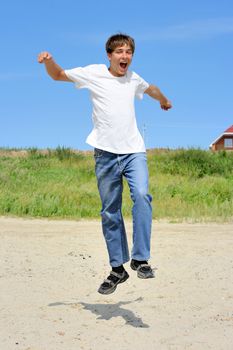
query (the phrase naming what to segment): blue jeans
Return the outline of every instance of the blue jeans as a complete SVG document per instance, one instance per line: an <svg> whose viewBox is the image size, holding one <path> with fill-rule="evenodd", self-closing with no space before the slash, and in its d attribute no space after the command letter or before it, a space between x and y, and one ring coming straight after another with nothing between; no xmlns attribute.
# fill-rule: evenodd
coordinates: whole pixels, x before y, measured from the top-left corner
<svg viewBox="0 0 233 350"><path fill-rule="evenodd" d="M152 198L148 192L148 173L146 153L120 154L115 154L98 149L94 149L95 165L95 169L100 196L102 203L101 218L102 216L102 228L108 251L110 265L114 268L125 263L130 260L126 233L121 209L122 207L123 175L128 183L133 204L132 212L133 220L133 245L131 254L131 258L139 261L148 260L150 257L150 243L151 233L152 211L151 204Z"/></svg>

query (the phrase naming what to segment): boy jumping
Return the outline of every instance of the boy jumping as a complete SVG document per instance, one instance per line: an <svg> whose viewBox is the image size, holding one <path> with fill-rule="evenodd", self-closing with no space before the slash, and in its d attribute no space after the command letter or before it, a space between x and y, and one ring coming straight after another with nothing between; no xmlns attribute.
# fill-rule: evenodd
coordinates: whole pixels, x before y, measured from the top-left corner
<svg viewBox="0 0 233 350"><path fill-rule="evenodd" d="M142 100L144 93L159 101L161 108L166 111L172 107L170 102L156 86L149 84L134 72L128 70L132 60L135 48L134 39L127 35L117 34L110 37L106 43L106 50L109 61L109 68L103 64L96 64L67 70L63 70L53 59L52 55L48 52L41 52L38 57L38 63L44 63L48 74L55 80L61 81L74 82L77 88L87 88L90 92L93 108L92 118L93 122L93 129L85 142L94 147L95 169L102 206L101 214L102 220L102 228L108 251L110 264L112 268L110 274L99 287L98 292L102 294L109 294L115 291L118 284L126 281L129 276L123 265L130 260L126 233L122 213L122 197L123 185L122 181L124 176L128 182L133 203L132 213L133 219L133 246L131 254L131 268L137 272L137 277L146 279L155 277L153 271L149 264L152 215L151 202L152 198L148 192L148 173L146 151L143 139L137 127L134 105L135 96Z"/></svg>

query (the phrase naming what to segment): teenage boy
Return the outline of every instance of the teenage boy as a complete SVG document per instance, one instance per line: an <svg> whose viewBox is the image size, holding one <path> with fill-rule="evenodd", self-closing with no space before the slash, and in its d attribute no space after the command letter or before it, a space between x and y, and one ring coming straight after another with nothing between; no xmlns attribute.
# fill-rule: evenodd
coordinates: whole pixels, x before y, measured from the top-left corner
<svg viewBox="0 0 233 350"><path fill-rule="evenodd" d="M146 279L155 277L153 271L149 264L152 214L151 202L152 198L148 192L148 173L146 152L144 142L138 130L136 120L134 108L134 100L135 96L142 99L144 93L159 101L162 109L167 110L172 107L169 101L156 86L149 84L134 72L128 70L132 60L135 48L134 39L127 35L117 34L110 37L106 43L106 50L110 65L98 64L64 70L54 62L51 54L47 52L41 52L38 57L38 63L44 63L48 73L54 80L74 82L77 88L87 88L90 92L93 108L92 118L94 126L92 131L85 141L94 148L95 168L99 192L102 203L102 227L109 255L109 260L112 270L106 280L100 285L98 292L102 294L109 294L115 291L118 284L126 281L129 276L123 265L130 259L125 228L122 215L122 195L123 187L122 180L124 176L128 182L133 203L132 213L133 217L133 246L131 254L131 268L137 272L137 277Z"/></svg>

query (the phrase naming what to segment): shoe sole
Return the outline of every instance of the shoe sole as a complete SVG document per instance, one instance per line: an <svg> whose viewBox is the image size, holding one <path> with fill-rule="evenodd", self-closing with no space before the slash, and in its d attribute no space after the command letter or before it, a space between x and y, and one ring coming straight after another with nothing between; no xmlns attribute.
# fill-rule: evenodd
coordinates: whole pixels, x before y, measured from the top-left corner
<svg viewBox="0 0 233 350"><path fill-rule="evenodd" d="M143 279L155 278L155 276L153 272L147 275L146 274L139 271L134 265L130 265L131 269L135 271L137 271L137 277Z"/></svg>
<svg viewBox="0 0 233 350"><path fill-rule="evenodd" d="M126 281L129 277L128 273L126 276L125 274L125 277L118 282L117 281L116 285L112 287L107 290L101 290L101 286L98 290L99 293L105 295L107 295L113 293L116 289L118 284L120 284Z"/></svg>
<svg viewBox="0 0 233 350"><path fill-rule="evenodd" d="M144 279L155 278L155 275L153 273L149 275L141 274L138 270L137 274L138 278Z"/></svg>

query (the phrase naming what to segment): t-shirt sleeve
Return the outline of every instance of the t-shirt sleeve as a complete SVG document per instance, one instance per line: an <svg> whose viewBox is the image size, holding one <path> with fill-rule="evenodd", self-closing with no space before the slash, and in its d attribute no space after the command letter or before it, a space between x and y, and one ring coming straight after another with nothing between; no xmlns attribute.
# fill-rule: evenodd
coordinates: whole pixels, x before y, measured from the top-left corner
<svg viewBox="0 0 233 350"><path fill-rule="evenodd" d="M137 82L137 86L135 94L138 99L142 99L143 97L143 95L145 91L149 86L149 83L144 80L144 79L139 76L138 77Z"/></svg>
<svg viewBox="0 0 233 350"><path fill-rule="evenodd" d="M73 81L75 83L75 87L78 88L88 88L90 80L90 75L89 71L88 66L86 67L78 67L73 69L69 69L65 70L65 73L69 79Z"/></svg>

